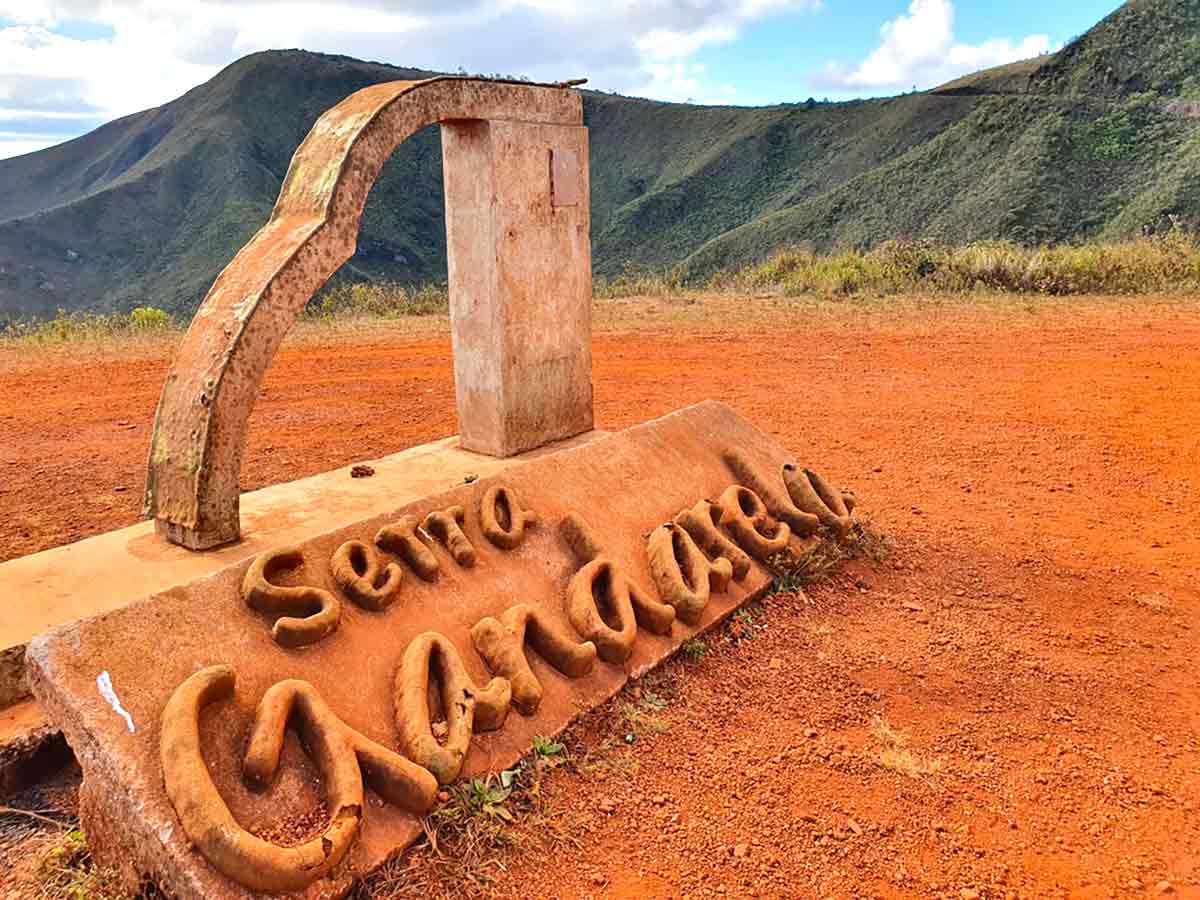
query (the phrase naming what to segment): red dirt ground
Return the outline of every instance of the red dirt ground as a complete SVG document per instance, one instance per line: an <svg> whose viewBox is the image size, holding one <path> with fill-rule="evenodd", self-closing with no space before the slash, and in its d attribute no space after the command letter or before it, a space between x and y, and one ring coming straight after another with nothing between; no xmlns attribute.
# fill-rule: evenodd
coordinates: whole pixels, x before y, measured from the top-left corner
<svg viewBox="0 0 1200 900"><path fill-rule="evenodd" d="M663 311L599 331L595 343L597 421L618 429L707 397L727 401L811 465L858 492L861 506L896 543L894 555L880 568L859 563L803 598L769 602L746 643L720 645L696 664L673 663L679 693L661 716L668 727L617 751L618 763L586 774L556 773L545 790L581 838L579 848L531 848L505 855L492 890L503 896L1079 897L1200 895L1200 689L1197 682L1200 534L1200 319L1190 304L1083 301L1067 306L980 310L962 306L897 317L806 316L785 310L735 330L728 309L682 319ZM151 417L166 364L160 353L24 359L0 365L0 558L8 558L132 522L137 516ZM247 489L374 457L450 433L455 425L448 339L385 338L295 343L280 352L258 404L243 475ZM913 778L880 764L880 721L908 736L907 750L941 769Z"/></svg>

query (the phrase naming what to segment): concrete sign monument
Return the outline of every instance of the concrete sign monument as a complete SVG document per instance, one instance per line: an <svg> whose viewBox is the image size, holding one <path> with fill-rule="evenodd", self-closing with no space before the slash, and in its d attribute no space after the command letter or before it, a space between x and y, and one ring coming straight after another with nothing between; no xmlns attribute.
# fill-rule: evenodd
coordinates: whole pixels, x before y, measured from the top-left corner
<svg viewBox="0 0 1200 900"><path fill-rule="evenodd" d="M536 734L551 735L769 586L775 557L795 552L822 528L840 534L850 527L854 499L793 462L781 448L726 407L709 401L613 435L592 431L587 146L578 94L560 87L455 79L367 87L325 114L297 152L272 218L219 277L197 315L162 393L151 454L146 509L157 519L158 555L136 534L120 547L141 547L156 580L101 615L60 626L30 642L28 660L34 693L71 744L84 770L80 815L94 854L134 883L150 877L174 897L236 899L273 891L306 898L333 897L416 838L440 785L515 763ZM376 481L373 498L342 509L336 495L349 478L279 494L278 503L325 504L334 511L302 532L241 527L237 479L246 421L270 358L305 301L352 252L366 193L387 156L403 138L430 122L442 122L454 354L461 446L434 445L440 478L470 462L479 480L430 481L426 472Z"/></svg>

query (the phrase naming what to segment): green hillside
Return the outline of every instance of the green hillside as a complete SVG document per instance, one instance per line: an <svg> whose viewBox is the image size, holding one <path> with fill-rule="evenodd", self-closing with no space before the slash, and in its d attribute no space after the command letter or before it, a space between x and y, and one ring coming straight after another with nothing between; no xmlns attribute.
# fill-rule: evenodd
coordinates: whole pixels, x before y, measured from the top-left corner
<svg viewBox="0 0 1200 900"><path fill-rule="evenodd" d="M758 260L784 245L868 247L893 238L932 238L956 243L997 236L1031 243L1125 236L1196 221L1200 204L1200 0L1132 0L1057 54L968 76L929 92L834 105L808 102L761 108L697 107L585 92L585 114L591 141L594 262L598 274L615 274L630 265L658 268L678 265L691 277ZM322 111L366 84L429 74L297 50L250 55L170 104L113 122L73 142L0 163L0 316L48 314L58 308L120 310L147 303L181 313L193 310L222 266L266 219L295 148ZM338 278L416 281L445 278L439 135L432 128L404 144L386 167L367 204L357 253Z"/></svg>

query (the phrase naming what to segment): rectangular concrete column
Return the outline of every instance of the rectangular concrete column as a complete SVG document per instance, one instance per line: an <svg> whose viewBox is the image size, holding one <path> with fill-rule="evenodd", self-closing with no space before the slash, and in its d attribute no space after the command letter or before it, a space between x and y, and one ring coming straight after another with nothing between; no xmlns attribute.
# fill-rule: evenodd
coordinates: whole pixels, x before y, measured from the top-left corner
<svg viewBox="0 0 1200 900"><path fill-rule="evenodd" d="M587 130L581 126L543 125L501 120L469 120L443 123L442 137L451 317L459 430L463 448L500 457L510 456L593 428L591 361L591 277Z"/></svg>

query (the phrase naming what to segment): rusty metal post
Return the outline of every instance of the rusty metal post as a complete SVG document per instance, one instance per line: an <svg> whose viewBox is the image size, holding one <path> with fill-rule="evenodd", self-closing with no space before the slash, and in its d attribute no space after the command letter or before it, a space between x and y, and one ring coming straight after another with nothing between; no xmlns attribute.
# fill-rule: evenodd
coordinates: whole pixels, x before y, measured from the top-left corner
<svg viewBox="0 0 1200 900"><path fill-rule="evenodd" d="M561 87L460 78L438 78L425 81L378 84L359 91L322 115L296 153L269 221L239 252L217 278L193 320L164 384L150 448L144 510L167 540L198 551L239 540L239 478L247 422L268 365L305 303L355 251L360 218L369 192L386 160L401 142L425 126L435 123L495 122L568 129L575 137L565 151L581 152L582 108L578 93ZM504 179L512 174L498 167L483 177L502 211L514 186ZM460 282L450 289L461 300L466 269L453 255L452 271ZM547 152L542 170L549 208L552 156ZM459 402L464 432L470 430L477 414ZM586 155L577 159L583 186L582 203L586 209ZM587 379L587 424L591 414L590 354ZM512 218L537 227L537 216L531 206L525 218ZM549 265L543 283L560 291ZM456 348L474 348L473 339L455 340ZM579 228L580 213L560 219ZM530 277L517 269L501 269L501 274ZM587 247L586 212L580 237ZM581 265L578 255L559 264ZM566 174L560 180L563 191L570 191ZM535 288L521 294L536 299Z"/></svg>

